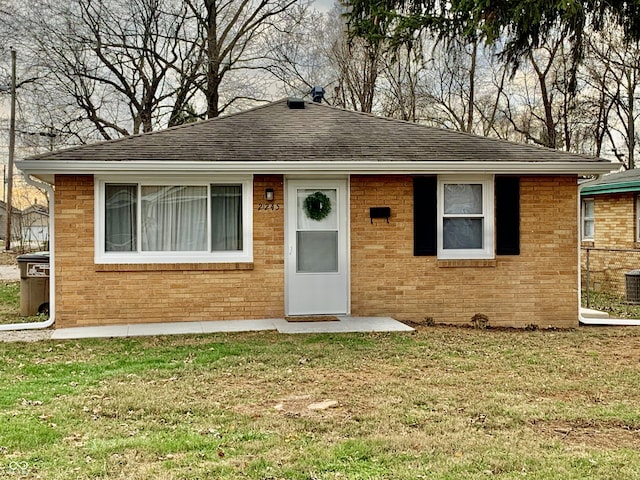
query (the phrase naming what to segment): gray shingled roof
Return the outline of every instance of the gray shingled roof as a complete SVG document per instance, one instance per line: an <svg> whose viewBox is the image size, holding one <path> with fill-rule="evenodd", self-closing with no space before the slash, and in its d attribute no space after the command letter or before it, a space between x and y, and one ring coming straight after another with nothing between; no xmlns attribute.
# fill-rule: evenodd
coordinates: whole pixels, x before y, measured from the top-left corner
<svg viewBox="0 0 640 480"><path fill-rule="evenodd" d="M624 171L613 173L601 176L595 180L585 182L581 184L581 192L582 196L614 193L640 192L640 169L632 169Z"/></svg>
<svg viewBox="0 0 640 480"><path fill-rule="evenodd" d="M585 182L585 185L591 186L602 185L608 185L631 182L640 182L640 168L636 169L632 169L613 173L602 176L596 180L588 182Z"/></svg>
<svg viewBox="0 0 640 480"><path fill-rule="evenodd" d="M205 161L209 162L226 161L324 161L468 161L543 162L607 162L602 159L488 138L345 110L311 102L305 102L305 109L289 109L286 99L239 113L155 132L43 154L26 160L105 161Z"/></svg>

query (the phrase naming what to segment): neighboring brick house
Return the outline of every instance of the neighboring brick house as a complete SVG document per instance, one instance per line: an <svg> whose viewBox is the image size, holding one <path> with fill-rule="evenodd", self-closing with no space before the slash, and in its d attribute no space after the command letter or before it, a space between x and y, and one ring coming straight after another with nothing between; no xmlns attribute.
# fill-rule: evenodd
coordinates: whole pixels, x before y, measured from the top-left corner
<svg viewBox="0 0 640 480"><path fill-rule="evenodd" d="M640 169L633 169L602 176L596 180L583 183L580 188L581 208L581 265L583 284L587 286L587 270L589 273L588 285L593 290L625 295L625 272L640 268Z"/></svg>
<svg viewBox="0 0 640 480"><path fill-rule="evenodd" d="M57 326L107 325L120 323L271 318L289 315L349 314L356 316L391 316L399 320L421 320L430 316L435 322L467 324L475 313L487 315L490 325L567 327L578 325L578 176L609 172L614 166L609 161L408 123L297 100L283 100L244 112L160 131L41 155L18 163L24 174L55 186L52 213L54 312Z"/></svg>

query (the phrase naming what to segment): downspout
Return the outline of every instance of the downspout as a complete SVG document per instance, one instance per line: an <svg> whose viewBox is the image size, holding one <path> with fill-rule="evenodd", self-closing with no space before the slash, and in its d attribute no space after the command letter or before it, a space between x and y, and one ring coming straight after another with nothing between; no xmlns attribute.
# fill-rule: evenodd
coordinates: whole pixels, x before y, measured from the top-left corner
<svg viewBox="0 0 640 480"><path fill-rule="evenodd" d="M27 184L43 189L48 192L49 200L49 242L50 260L49 305L49 317L46 321L36 322L22 323L4 324L0 325L0 331L21 330L43 329L51 327L55 322L55 273L54 236L54 208L51 207L54 205L54 191L50 184L37 181L33 179L27 174L23 172L23 176Z"/></svg>
<svg viewBox="0 0 640 480"><path fill-rule="evenodd" d="M581 305L581 294L582 290L581 279L581 235L579 232L578 239L578 314L579 323L583 325L617 326L640 326L640 319L605 318L593 318L584 315ZM578 219L581 219L581 190L585 185L584 183L582 186L578 185ZM582 229L581 220L579 220L580 230ZM601 175L598 175L596 180L600 178Z"/></svg>

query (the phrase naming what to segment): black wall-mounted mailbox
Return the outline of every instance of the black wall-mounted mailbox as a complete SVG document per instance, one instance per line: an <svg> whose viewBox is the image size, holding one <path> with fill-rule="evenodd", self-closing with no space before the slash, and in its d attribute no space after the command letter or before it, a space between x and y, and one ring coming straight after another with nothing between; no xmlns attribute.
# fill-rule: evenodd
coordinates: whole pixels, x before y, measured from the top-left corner
<svg viewBox="0 0 640 480"><path fill-rule="evenodd" d="M373 219L376 218L385 218L387 222L388 223L389 223L390 211L390 207L371 207L370 209L370 213L371 223L373 223Z"/></svg>

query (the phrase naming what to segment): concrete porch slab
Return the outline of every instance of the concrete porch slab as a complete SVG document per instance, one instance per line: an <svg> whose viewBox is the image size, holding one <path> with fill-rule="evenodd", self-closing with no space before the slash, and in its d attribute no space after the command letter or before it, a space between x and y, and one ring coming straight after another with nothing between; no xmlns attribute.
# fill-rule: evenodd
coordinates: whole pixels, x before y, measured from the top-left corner
<svg viewBox="0 0 640 480"><path fill-rule="evenodd" d="M390 317L362 317L338 316L338 321L316 322L289 322L284 319L279 319L275 322L277 328L280 333L294 334L301 333L341 333L364 332L390 332L413 331L414 329Z"/></svg>

